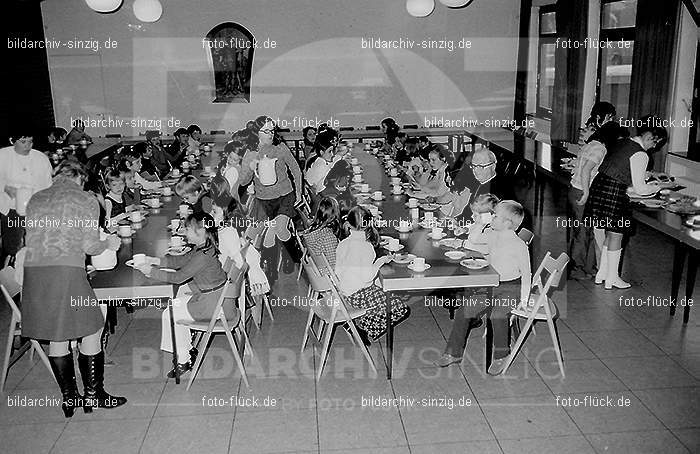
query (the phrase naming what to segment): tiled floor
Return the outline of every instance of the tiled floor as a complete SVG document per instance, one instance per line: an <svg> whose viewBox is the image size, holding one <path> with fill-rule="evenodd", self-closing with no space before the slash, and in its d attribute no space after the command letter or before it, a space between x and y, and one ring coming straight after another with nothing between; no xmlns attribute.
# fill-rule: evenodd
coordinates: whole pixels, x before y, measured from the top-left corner
<svg viewBox="0 0 700 454"><path fill-rule="evenodd" d="M6 394L0 407L1 452L51 453L266 452L438 453L670 453L700 452L700 336L697 307L691 314L690 323L684 326L679 315L670 319L666 308L621 307L620 298L668 297L671 265L670 243L660 235L641 228L625 258L626 275L636 285L628 291L606 291L590 282L569 281L556 298L563 317L557 322L565 361L566 378L561 378L545 324L539 326L506 375L496 378L485 375L482 329L472 333L462 365L438 370L430 364L442 351L451 323L445 309L424 307L417 295L410 319L395 329L394 379L388 382L382 373L385 362L384 345L373 345L371 351L380 373L374 377L364 359L342 332L338 332L320 383L312 378L319 365L317 347L299 353L306 312L296 307L276 307L274 324L267 319L261 332L251 328L255 358L245 357L251 388L246 389L224 339L216 338L192 390L164 378L170 358L158 351L160 322L156 309L141 310L130 316L120 311L118 333L110 339L109 352L118 365L106 369L108 391L129 397L127 406L64 419L59 408L9 407L7 398L61 396L42 364L23 358L10 370ZM547 250L564 251L564 235L552 222L562 207L546 205L545 219L536 225L535 264ZM281 297L305 293L305 285L286 275L274 292ZM389 408L366 405L374 398L402 399L403 406ZM1 308L0 325L6 331L8 310ZM610 406L586 406L583 402L600 402ZM565 405L570 400L581 405Z"/></svg>

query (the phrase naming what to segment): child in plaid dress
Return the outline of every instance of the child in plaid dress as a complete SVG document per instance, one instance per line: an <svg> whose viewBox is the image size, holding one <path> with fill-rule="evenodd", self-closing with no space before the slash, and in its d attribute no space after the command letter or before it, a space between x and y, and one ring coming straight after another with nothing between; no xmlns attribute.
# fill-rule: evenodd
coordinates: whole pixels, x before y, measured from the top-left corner
<svg viewBox="0 0 700 454"><path fill-rule="evenodd" d="M336 261L335 270L338 277L340 290L347 298L349 304L356 308L370 308L365 314L356 320L357 326L366 332L370 340L375 340L383 334L386 328L386 305L391 303L391 324L397 323L408 315L409 309L399 297L391 293L386 293L373 283L380 268L392 259L391 255L376 258L375 248L379 242L379 235L373 225L372 216L366 209L358 206L352 209L348 214L345 228L349 236L339 243L336 252Z"/></svg>

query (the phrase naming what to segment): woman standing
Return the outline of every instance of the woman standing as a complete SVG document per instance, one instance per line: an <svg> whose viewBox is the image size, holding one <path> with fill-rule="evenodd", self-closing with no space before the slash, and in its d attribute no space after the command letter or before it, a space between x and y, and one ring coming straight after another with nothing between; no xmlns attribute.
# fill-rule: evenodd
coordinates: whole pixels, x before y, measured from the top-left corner
<svg viewBox="0 0 700 454"><path fill-rule="evenodd" d="M303 183L301 170L296 160L287 146L283 144L276 125L270 117L260 116L255 121L255 131L258 135L249 142L251 147L244 157L241 168L240 183L243 187L253 181L255 194L255 203L251 213L256 221L273 220L271 229L284 244L291 257L286 257L285 272L290 272L293 265L290 259L298 259L297 249L288 229L290 222L296 215L295 206L301 203ZM274 237L267 235L263 256L268 264L267 273L274 281L277 270L277 249L273 247L276 241Z"/></svg>
<svg viewBox="0 0 700 454"><path fill-rule="evenodd" d="M52 186L35 194L28 203L27 210L26 256L24 266L24 280L22 302L23 316L22 325L23 337L49 341L49 359L63 396L62 408L66 417L71 417L77 407L82 406L87 414L94 408L115 408L127 402L126 398L109 395L104 389L104 354L100 342L104 320L94 292L88 281L85 269L85 255L97 255L108 249L116 251L122 242L115 236L110 236L105 240L100 240L98 220L99 208L97 200L82 189L87 175L82 165L74 161L65 161L57 170ZM80 339L78 361L84 387L84 398L80 398L77 388L72 353L69 349L69 341ZM37 221L53 220L58 226L49 227Z"/></svg>
<svg viewBox="0 0 700 454"><path fill-rule="evenodd" d="M659 191L659 185L645 184L645 173L649 158L647 152L658 148L668 137L666 129L661 126L661 120L651 116L647 116L638 121L642 124L637 130L637 135L633 138L621 140L606 156L599 168L599 172L593 181L584 212L584 217L593 219L591 223L600 231L604 231L605 239L602 248L600 266L595 278L597 285L604 281L606 289L618 288L623 289L632 286L620 278L618 270L622 249L623 235L631 231L632 214L628 188L631 187L638 195L648 195Z"/></svg>

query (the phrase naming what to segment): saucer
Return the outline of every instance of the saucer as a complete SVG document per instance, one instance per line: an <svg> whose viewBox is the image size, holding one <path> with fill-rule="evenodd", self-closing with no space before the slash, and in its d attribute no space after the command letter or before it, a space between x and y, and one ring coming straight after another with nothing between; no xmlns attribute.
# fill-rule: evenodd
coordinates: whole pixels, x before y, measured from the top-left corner
<svg viewBox="0 0 700 454"><path fill-rule="evenodd" d="M400 251L404 249L404 245L400 244L399 245L397 249L389 249L388 244L387 245L383 245L382 247L390 252L396 252Z"/></svg>
<svg viewBox="0 0 700 454"><path fill-rule="evenodd" d="M384 195L383 194L381 198L375 198L374 196L370 196L371 200L376 201L381 201L386 200L386 196Z"/></svg>
<svg viewBox="0 0 700 454"><path fill-rule="evenodd" d="M464 258L466 255L466 253L461 251L451 250L453 251L449 251L445 252L445 256L453 260L458 260Z"/></svg>
<svg viewBox="0 0 700 454"><path fill-rule="evenodd" d="M436 210L441 206L437 204L428 203L424 203L419 205L421 209L425 210L426 211L432 211Z"/></svg>
<svg viewBox="0 0 700 454"><path fill-rule="evenodd" d="M661 208L665 203L663 200L653 199L642 199L638 202L649 208Z"/></svg>
<svg viewBox="0 0 700 454"><path fill-rule="evenodd" d="M400 254L394 257L393 261L398 264L408 264L412 262L416 257L414 254L407 253L405 254Z"/></svg>
<svg viewBox="0 0 700 454"><path fill-rule="evenodd" d="M166 252L170 255L175 256L179 256L184 255L189 252L190 252L191 248L191 247L186 245L184 246L177 247L171 246L170 245Z"/></svg>
<svg viewBox="0 0 700 454"><path fill-rule="evenodd" d="M419 270L415 269L413 263L412 263L407 266L407 268L408 268L415 272L420 273L424 272L432 267L431 266L431 265L427 263L425 264L425 268L421 270Z"/></svg>
<svg viewBox="0 0 700 454"><path fill-rule="evenodd" d="M483 258L472 258L466 259L461 261L459 264L467 268L476 270L484 268L488 266L488 261Z"/></svg>
<svg viewBox="0 0 700 454"><path fill-rule="evenodd" d="M415 204L417 205L413 207L410 206L408 202L407 201L404 205L410 209L415 208L419 208L420 206L419 204Z"/></svg>
<svg viewBox="0 0 700 454"><path fill-rule="evenodd" d="M455 238L446 238L439 241L439 245L442 246L453 248L458 248L462 247L463 241L463 240Z"/></svg>

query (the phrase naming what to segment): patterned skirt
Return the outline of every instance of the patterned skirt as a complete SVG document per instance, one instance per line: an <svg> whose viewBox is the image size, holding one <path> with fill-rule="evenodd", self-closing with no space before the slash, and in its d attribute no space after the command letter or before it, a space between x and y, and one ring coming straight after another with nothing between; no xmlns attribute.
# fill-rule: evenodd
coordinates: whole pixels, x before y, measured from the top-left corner
<svg viewBox="0 0 700 454"><path fill-rule="evenodd" d="M375 340L381 336L386 330L386 305L391 303L391 324L395 324L400 320L405 317L408 312L408 307L398 296L391 293L386 293L376 286L372 285L356 292L347 298L348 303L354 307L359 309L370 308L364 315L355 320L357 326L366 331L371 340Z"/></svg>
<svg viewBox="0 0 700 454"><path fill-rule="evenodd" d="M584 219L588 220L588 225L608 231L624 234L628 234L632 232L632 211L631 202L627 194L627 186L624 184L600 172L595 178L591 186L589 196L584 211Z"/></svg>

